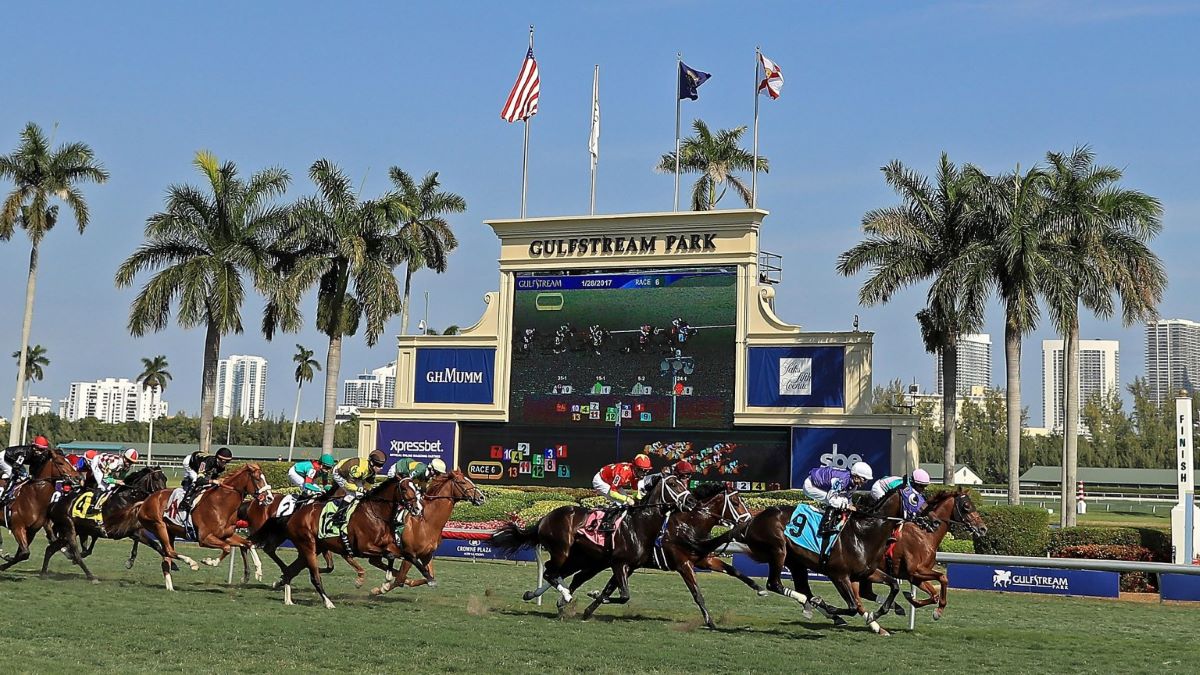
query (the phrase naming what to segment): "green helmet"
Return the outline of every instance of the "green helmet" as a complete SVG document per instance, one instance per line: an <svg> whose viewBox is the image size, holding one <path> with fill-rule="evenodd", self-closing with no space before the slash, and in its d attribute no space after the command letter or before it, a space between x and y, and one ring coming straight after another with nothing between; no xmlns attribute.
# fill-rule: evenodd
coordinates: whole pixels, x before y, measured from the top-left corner
<svg viewBox="0 0 1200 675"><path fill-rule="evenodd" d="M327 453L320 456L319 463L324 467L329 468L333 467L336 463L336 461L332 454Z"/></svg>
<svg viewBox="0 0 1200 675"><path fill-rule="evenodd" d="M428 475L428 468L423 462L415 461L409 465L408 475L413 478L420 479L425 479Z"/></svg>

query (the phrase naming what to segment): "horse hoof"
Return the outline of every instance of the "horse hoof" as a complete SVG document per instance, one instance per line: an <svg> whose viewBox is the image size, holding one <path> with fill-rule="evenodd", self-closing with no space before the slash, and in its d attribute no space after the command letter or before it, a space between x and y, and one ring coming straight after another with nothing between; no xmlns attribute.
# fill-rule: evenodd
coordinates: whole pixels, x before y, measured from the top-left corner
<svg viewBox="0 0 1200 675"><path fill-rule="evenodd" d="M100 580L97 578L93 577L89 579L89 583L96 585L100 584Z"/></svg>
<svg viewBox="0 0 1200 675"><path fill-rule="evenodd" d="M765 597L769 595L769 591L768 591L764 589L759 589L757 592L758 597Z"/></svg>
<svg viewBox="0 0 1200 675"><path fill-rule="evenodd" d="M906 616L906 611L902 606L896 605L892 608L898 616Z"/></svg>
<svg viewBox="0 0 1200 675"><path fill-rule="evenodd" d="M943 615L942 609L938 608L940 609L936 609L933 613L933 619L936 621L941 619Z"/></svg>
<svg viewBox="0 0 1200 675"><path fill-rule="evenodd" d="M360 588L364 585L365 581L365 577L357 577L354 582L355 588Z"/></svg>
<svg viewBox="0 0 1200 675"><path fill-rule="evenodd" d="M128 569L126 570L132 569L132 568L134 564L134 560L131 559L126 561L125 565L125 569Z"/></svg>
<svg viewBox="0 0 1200 675"><path fill-rule="evenodd" d="M211 558L206 558L202 561L206 566L216 567L221 562L217 559ZM194 568L197 569L199 568Z"/></svg>
<svg viewBox="0 0 1200 675"><path fill-rule="evenodd" d="M426 584L428 588L436 588L438 587L438 583L436 580L430 579Z"/></svg>
<svg viewBox="0 0 1200 675"><path fill-rule="evenodd" d="M880 628L877 634L878 635L882 637L889 637L892 635L887 630L880 627Z"/></svg>
<svg viewBox="0 0 1200 675"><path fill-rule="evenodd" d="M601 594L599 590L592 590L587 593L587 598L594 599L599 598Z"/></svg>
<svg viewBox="0 0 1200 675"><path fill-rule="evenodd" d="M834 615L832 618L835 627L842 627L847 625L846 620L840 616Z"/></svg>
<svg viewBox="0 0 1200 675"><path fill-rule="evenodd" d="M522 600L526 602L533 600L536 596L533 591L525 591L522 596Z"/></svg>
<svg viewBox="0 0 1200 675"><path fill-rule="evenodd" d="M805 604L802 610L803 617L807 620L811 620L813 617L813 611L811 605Z"/></svg>
<svg viewBox="0 0 1200 675"><path fill-rule="evenodd" d="M382 595L382 589L379 587L374 587L370 589L370 594L374 596Z"/></svg>

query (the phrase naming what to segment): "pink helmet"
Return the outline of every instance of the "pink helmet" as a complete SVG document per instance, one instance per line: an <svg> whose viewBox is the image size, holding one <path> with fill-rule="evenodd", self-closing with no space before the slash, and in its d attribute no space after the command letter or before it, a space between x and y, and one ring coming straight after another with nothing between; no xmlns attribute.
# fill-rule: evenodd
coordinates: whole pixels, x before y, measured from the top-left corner
<svg viewBox="0 0 1200 675"><path fill-rule="evenodd" d="M918 468L912 473L912 482L917 485L927 485L931 483L930 475L924 469Z"/></svg>

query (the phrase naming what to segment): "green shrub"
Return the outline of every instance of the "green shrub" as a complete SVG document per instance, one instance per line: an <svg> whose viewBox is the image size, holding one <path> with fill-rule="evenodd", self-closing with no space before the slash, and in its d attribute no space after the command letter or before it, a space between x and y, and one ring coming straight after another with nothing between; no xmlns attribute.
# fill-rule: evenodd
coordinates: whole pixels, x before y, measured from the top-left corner
<svg viewBox="0 0 1200 675"><path fill-rule="evenodd" d="M591 508L597 508L608 505L612 503L608 498L597 495L582 499L579 503L584 506Z"/></svg>
<svg viewBox="0 0 1200 675"><path fill-rule="evenodd" d="M776 506L788 508L794 508L798 502L803 500L797 500L780 498L773 496L755 496L743 497L743 502L751 511L756 512L764 510L768 508Z"/></svg>
<svg viewBox="0 0 1200 675"><path fill-rule="evenodd" d="M544 517L552 511L563 506L578 506L577 502L573 501L557 500L545 500L533 502L533 504L524 508L517 512L516 519L528 525L532 524Z"/></svg>
<svg viewBox="0 0 1200 675"><path fill-rule="evenodd" d="M292 464L285 462L263 461L256 462L262 471L265 478L274 492L278 492L282 488L293 486L288 478L288 472ZM227 475L248 462L230 462L225 472Z"/></svg>
<svg viewBox="0 0 1200 675"><path fill-rule="evenodd" d="M456 504L451 516L451 520L461 522L481 522L497 520L507 520L515 513L528 505L518 501L501 498L488 499L483 505L476 506L467 501L463 501Z"/></svg>
<svg viewBox="0 0 1200 675"><path fill-rule="evenodd" d="M1046 552L1049 539L1049 517L1046 511L1038 507L1001 505L997 506L980 506L979 511L988 529L987 535L978 539L975 544L975 551L982 554L1021 556L1043 556Z"/></svg>
<svg viewBox="0 0 1200 675"><path fill-rule="evenodd" d="M1062 550L1073 547L1095 546L1140 547L1151 552L1153 561L1164 562L1169 561L1171 550L1169 536L1165 531L1149 528L1118 527L1083 527L1062 528L1051 533L1047 552L1056 557L1077 557L1075 556L1060 556Z"/></svg>
<svg viewBox="0 0 1200 675"><path fill-rule="evenodd" d="M948 533L939 546L938 550L942 552L971 554L975 553L975 546L973 541L969 539L957 539Z"/></svg>

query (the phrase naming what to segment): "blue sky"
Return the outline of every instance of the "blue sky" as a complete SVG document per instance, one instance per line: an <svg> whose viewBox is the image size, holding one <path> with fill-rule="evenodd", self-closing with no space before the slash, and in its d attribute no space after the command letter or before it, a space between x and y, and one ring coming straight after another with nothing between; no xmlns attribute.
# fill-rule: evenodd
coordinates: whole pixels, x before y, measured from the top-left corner
<svg viewBox="0 0 1200 675"><path fill-rule="evenodd" d="M752 122L751 73L755 45L780 65L787 80L782 99L762 102L760 149L774 169L760 180L760 205L769 210L761 245L786 257L777 304L781 317L814 330L846 329L857 312L863 329L876 331L875 378L934 383L933 359L923 353L914 319L925 289L906 291L886 307L859 309L855 296L862 279L840 278L833 269L837 254L856 243L863 212L895 201L877 169L895 158L927 173L941 151L994 172L1035 163L1047 152L1090 143L1101 161L1125 168L1125 184L1158 196L1165 204L1164 233L1155 245L1171 277L1161 315L1200 319L1196 272L1200 87L1196 72L1200 5L1180 2L1014 2L810 3L635 2L421 3L21 3L8 8L0 29L0 152L10 152L27 120L58 127L57 140L86 140L113 175L106 185L87 188L93 222L81 237L66 223L46 238L32 334L53 360L35 394L65 397L70 380L136 376L142 355L167 354L176 378L166 394L174 409L198 410L202 331L176 329L134 340L124 330L132 290L114 289L114 269L141 241L145 218L160 208L168 184L197 181L190 160L197 149L209 149L247 172L274 165L292 172L291 198L308 193L307 167L320 156L337 161L371 196L387 189L386 169L395 164L417 175L437 169L446 188L465 196L470 209L452 220L462 242L444 276L424 272L415 277L416 312L429 290L431 325L473 324L483 310L482 294L497 287L497 241L482 220L519 215L521 129L497 115L524 55L527 26L535 23L542 82L541 108L532 125L529 215L579 214L587 210L589 109L592 65L601 64L602 139L596 206L600 213L670 210L673 178L650 171L658 156L673 146L674 54L713 75L696 102L684 101L684 124L697 116L722 129ZM294 395L290 357L297 341L324 354L324 342L313 328L268 343L254 330L262 303L254 297L243 310L248 333L225 338L222 352L262 354L271 361L267 408L290 413ZM17 349L29 242L20 235L0 247L0 353ZM1082 337L1120 339L1123 382L1143 373L1143 329L1084 319ZM372 350L356 337L345 347L343 377L392 361L397 321ZM1040 421L1040 340L1053 334L1045 324L1025 343L1024 389L1033 424ZM994 381L1003 381L1000 312L992 311L987 327L995 342ZM301 416L319 415L319 382L306 394Z"/></svg>

